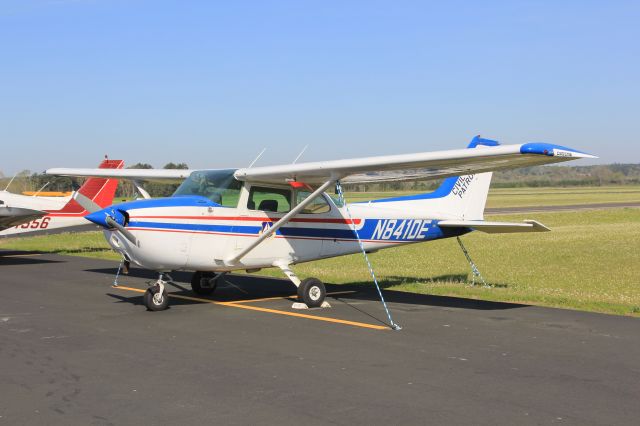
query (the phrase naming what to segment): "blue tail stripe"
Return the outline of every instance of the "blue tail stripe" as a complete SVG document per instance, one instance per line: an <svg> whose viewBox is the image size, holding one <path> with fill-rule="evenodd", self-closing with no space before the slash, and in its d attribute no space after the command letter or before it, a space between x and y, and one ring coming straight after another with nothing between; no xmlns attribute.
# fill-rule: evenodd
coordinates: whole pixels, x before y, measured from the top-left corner
<svg viewBox="0 0 640 426"><path fill-rule="evenodd" d="M460 178L456 176L445 179L441 185L434 191L429 193L425 193L408 196L404 196L374 200L369 201L372 203L379 203L401 201L421 200L428 199L432 199L441 198L445 197L450 194L457 181Z"/></svg>

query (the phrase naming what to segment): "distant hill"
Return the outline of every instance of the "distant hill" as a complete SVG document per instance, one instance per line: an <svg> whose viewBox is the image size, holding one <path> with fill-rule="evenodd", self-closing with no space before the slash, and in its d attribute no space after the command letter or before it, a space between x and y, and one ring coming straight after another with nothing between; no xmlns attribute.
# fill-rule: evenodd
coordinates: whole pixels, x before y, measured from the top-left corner
<svg viewBox="0 0 640 426"><path fill-rule="evenodd" d="M614 164L610 165L582 166L541 166L496 172L493 181L495 186L508 187L527 186L531 187L546 186L596 186L613 185L640 184L640 164Z"/></svg>
<svg viewBox="0 0 640 426"><path fill-rule="evenodd" d="M492 187L548 187L571 186L596 186L640 184L640 164L612 164L610 165L580 166L538 166L495 172L492 182ZM420 181L416 182L395 182L351 185L346 189L359 192L370 191L401 190L428 190L437 187L441 181Z"/></svg>

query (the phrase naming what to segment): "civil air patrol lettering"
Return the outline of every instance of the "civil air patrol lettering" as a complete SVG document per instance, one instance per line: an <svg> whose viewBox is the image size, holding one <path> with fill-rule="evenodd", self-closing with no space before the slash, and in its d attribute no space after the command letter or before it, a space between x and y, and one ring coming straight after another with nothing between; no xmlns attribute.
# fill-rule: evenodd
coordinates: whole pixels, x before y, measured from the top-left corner
<svg viewBox="0 0 640 426"><path fill-rule="evenodd" d="M452 194L458 196L459 198L463 198L463 196L469 187L471 183L474 179L475 175L467 175L465 176L461 176L456 182L452 190Z"/></svg>
<svg viewBox="0 0 640 426"><path fill-rule="evenodd" d="M273 223L271 222L262 222L261 229L258 233L258 235L260 235L268 231L273 225ZM272 234L267 238L271 238L275 236L275 232L274 234Z"/></svg>
<svg viewBox="0 0 640 426"><path fill-rule="evenodd" d="M420 240L426 238L426 233L428 232L431 221L427 220L413 219L382 219L377 221L372 237L373 240Z"/></svg>

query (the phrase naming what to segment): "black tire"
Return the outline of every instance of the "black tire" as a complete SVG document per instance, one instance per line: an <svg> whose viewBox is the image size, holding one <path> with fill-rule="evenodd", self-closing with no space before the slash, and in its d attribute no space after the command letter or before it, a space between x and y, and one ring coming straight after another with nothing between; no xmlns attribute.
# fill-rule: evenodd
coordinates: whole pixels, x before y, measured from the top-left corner
<svg viewBox="0 0 640 426"><path fill-rule="evenodd" d="M325 299L326 291L324 284L316 278L308 278L303 280L298 288L298 298L310 308L321 306Z"/></svg>
<svg viewBox="0 0 640 426"><path fill-rule="evenodd" d="M198 271L193 274L191 282L192 291L196 294L205 296L213 293L217 287L217 274L210 272L204 272ZM210 285L211 286L203 286L203 280L208 280Z"/></svg>
<svg viewBox="0 0 640 426"><path fill-rule="evenodd" d="M163 291L160 302L158 302L154 296L159 292L159 288L158 284L148 288L144 295L143 299L145 305L149 311L161 311L167 309L169 303L168 296L166 290Z"/></svg>

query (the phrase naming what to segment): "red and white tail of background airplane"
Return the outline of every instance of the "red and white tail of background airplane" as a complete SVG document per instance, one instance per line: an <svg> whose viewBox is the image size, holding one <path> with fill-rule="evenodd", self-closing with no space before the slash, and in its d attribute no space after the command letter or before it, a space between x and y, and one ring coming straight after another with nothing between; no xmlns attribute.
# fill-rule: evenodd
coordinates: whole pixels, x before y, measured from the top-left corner
<svg viewBox="0 0 640 426"><path fill-rule="evenodd" d="M87 231L95 228L95 226L87 226L87 222L84 218L89 212L74 199L78 194L66 198L53 197L43 197L19 195L3 191L0 195L2 202L0 210L6 210L7 215L12 212L13 226L7 228L0 231L0 237L57 233ZM104 208L112 204L118 184L118 179L96 178L92 177L87 179L77 192L98 207ZM102 169L121 169L124 165L124 160L114 160L104 159L98 167Z"/></svg>

